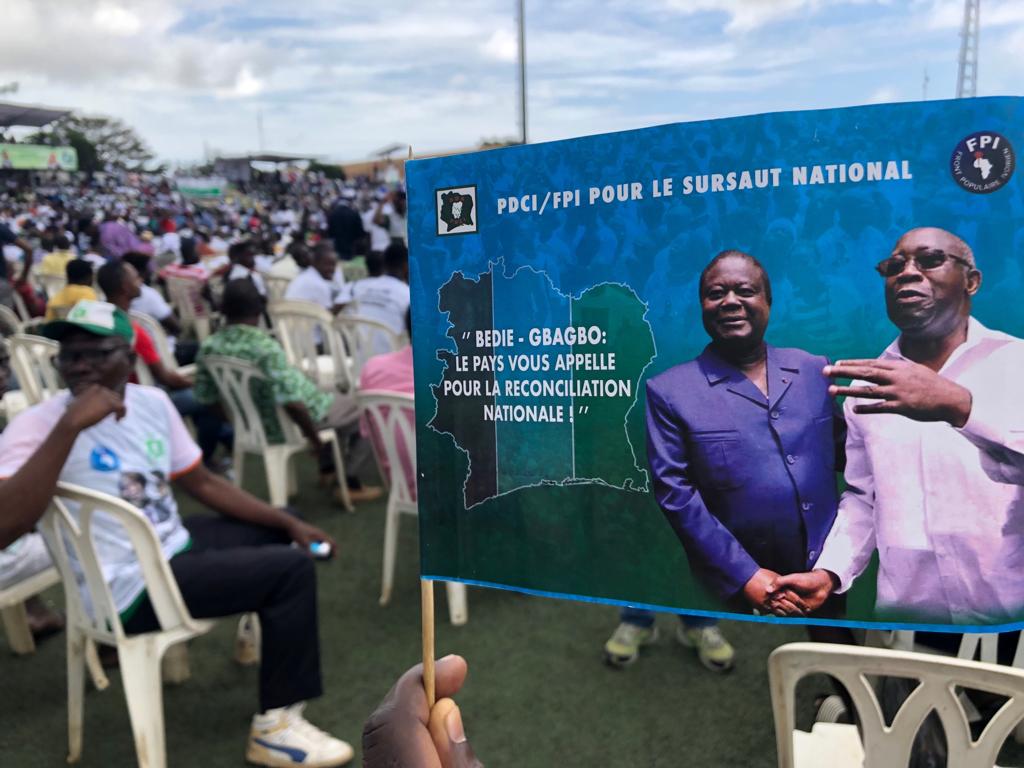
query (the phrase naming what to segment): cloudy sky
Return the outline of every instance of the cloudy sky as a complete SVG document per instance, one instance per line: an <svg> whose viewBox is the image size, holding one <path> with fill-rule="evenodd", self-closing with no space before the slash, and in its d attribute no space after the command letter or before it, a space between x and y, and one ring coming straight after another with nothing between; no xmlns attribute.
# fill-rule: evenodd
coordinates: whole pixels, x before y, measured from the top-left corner
<svg viewBox="0 0 1024 768"><path fill-rule="evenodd" d="M17 80L21 89L11 98L120 117L135 127L163 160L201 160L205 151L242 152L260 149L256 115L262 112L266 150L315 153L334 160L354 160L392 142L411 143L417 151L471 147L486 137L509 137L517 134L518 77L515 0L377 0L305 0L297 6L273 0L4 0L4 22L0 27L0 85ZM920 99L926 69L929 99L953 97L963 0L526 0L530 140L538 141L679 121L779 110ZM1024 0L983 0L978 95L1024 93Z"/></svg>

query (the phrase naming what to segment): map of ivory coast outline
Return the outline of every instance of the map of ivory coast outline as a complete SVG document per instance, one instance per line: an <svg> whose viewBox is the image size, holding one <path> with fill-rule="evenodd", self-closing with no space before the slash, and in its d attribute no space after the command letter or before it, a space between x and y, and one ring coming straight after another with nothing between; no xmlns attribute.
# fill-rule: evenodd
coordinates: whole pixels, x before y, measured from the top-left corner
<svg viewBox="0 0 1024 768"><path fill-rule="evenodd" d="M644 493L649 489L649 475L627 433L627 419L638 400L643 373L656 356L653 332L645 317L647 306L627 284L601 282L572 297L556 288L547 273L525 266L506 276L501 259L473 278L457 271L439 290L438 310L447 314L450 325L447 334L455 347L436 352L445 367L440 381L430 385L437 408L427 427L453 438L456 447L468 455L469 464L463 490L467 510L485 501L524 488L547 485L597 484ZM509 380L566 379L613 379L628 383L628 395L612 397L555 396L505 397ZM530 346L530 329L559 329L596 326L604 332L604 344ZM493 364L481 370L456 371L456 357L520 356L531 356L535 367L541 355L548 354L551 370L518 369L496 371ZM506 405L562 406L563 421L484 420L484 406ZM554 371L555 356L575 352L615 355L615 370ZM477 346L477 330L511 330L517 342L511 347ZM444 383L455 380L480 382L479 394L443 395Z"/></svg>

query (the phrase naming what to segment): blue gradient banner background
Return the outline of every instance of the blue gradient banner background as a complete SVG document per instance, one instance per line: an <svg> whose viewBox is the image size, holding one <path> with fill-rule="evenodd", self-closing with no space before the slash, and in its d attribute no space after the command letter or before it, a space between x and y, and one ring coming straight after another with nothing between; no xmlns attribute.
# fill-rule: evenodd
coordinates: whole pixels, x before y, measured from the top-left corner
<svg viewBox="0 0 1024 768"><path fill-rule="evenodd" d="M472 303L482 274L493 304L494 327L540 327L567 313L567 299L605 282L628 286L643 304L657 355L643 371L644 379L697 355L708 341L700 320L697 284L700 271L715 253L731 247L750 252L763 262L771 278L774 298L767 340L777 346L793 346L832 358L875 357L897 336L885 313L882 281L873 269L904 231L917 226L937 226L955 232L971 245L985 278L973 312L987 326L1024 337L1024 174L1016 171L1004 187L987 195L962 190L951 174L951 155L962 138L979 131L998 132L1024 153L1024 98L985 98L782 113L682 124L412 162L407 167L416 385L421 565L423 575L608 602L650 605L669 610L718 613L723 608L690 577L683 550L650 493L593 483L542 484L505 492L466 508L464 489L471 467L452 437L428 426L438 408L431 386L441 381L445 366L437 351L456 352L449 316L439 308L439 291L459 272L466 278L464 300ZM912 180L792 186L792 167L906 160ZM438 235L435 190L476 184L476 234ZM684 176L781 167L779 187L682 195ZM580 189L580 207L498 214L498 199L537 193L538 207L547 191ZM642 380L625 424L588 437L594 444L628 439L645 469ZM565 444L542 438L519 437L516 462L565 462ZM641 181L644 199L588 205L587 188ZM848 607L851 622L872 620L873 571L860 578ZM550 303L529 295L522 267L547 275L551 283ZM673 196L652 198L652 180L673 178ZM508 286L521 281L523 295L516 298ZM492 327L483 313L480 328ZM477 430L495 428L477 421Z"/></svg>

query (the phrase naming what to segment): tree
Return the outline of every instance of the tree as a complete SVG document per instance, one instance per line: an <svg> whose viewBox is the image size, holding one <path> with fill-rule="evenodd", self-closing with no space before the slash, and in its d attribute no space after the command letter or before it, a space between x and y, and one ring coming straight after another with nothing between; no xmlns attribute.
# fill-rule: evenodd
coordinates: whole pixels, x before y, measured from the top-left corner
<svg viewBox="0 0 1024 768"><path fill-rule="evenodd" d="M109 169L139 171L155 157L144 140L129 126L120 119L102 116L90 117L69 115L30 136L28 142L56 146L73 146L78 154L80 170L88 174Z"/></svg>

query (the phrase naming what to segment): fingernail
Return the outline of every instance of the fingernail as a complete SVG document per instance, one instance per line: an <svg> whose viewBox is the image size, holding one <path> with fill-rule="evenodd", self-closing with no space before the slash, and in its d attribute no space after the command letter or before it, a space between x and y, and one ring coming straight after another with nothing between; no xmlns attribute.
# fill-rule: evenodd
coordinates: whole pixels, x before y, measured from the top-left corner
<svg viewBox="0 0 1024 768"><path fill-rule="evenodd" d="M447 716L445 720L445 727L448 737L453 743L460 744L466 741L466 737L459 709L456 706Z"/></svg>
<svg viewBox="0 0 1024 768"><path fill-rule="evenodd" d="M455 658L457 656L454 654L449 654L439 659L438 658L438 663L444 662Z"/></svg>

